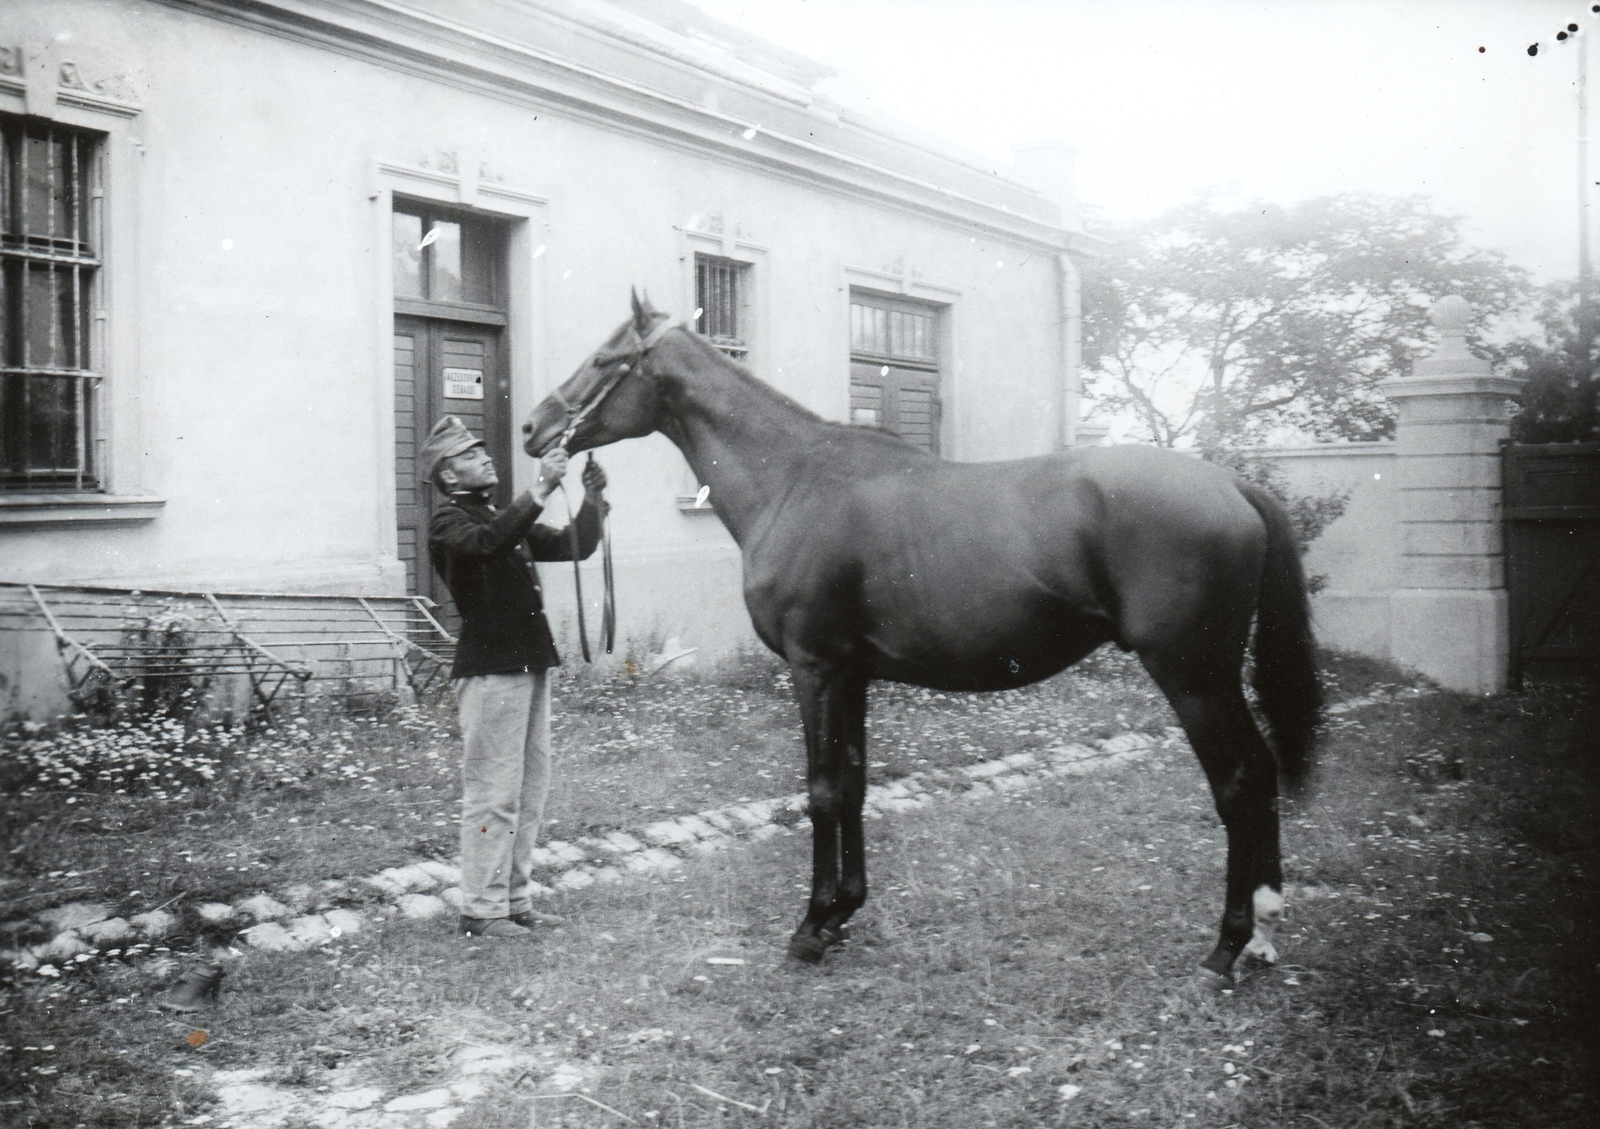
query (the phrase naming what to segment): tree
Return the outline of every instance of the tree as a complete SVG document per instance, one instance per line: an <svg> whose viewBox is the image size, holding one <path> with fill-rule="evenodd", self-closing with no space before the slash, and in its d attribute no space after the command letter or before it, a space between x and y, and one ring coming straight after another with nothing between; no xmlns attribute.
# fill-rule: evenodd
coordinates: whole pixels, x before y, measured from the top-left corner
<svg viewBox="0 0 1600 1129"><path fill-rule="evenodd" d="M1109 241L1106 253L1084 267L1084 356L1089 396L1098 401L1097 414L1124 412L1135 418L1151 441L1162 446L1258 443L1289 433L1323 439L1371 440L1393 433L1393 411L1376 386L1386 378L1403 375L1432 347L1427 315L1434 299L1452 292L1464 296L1482 316L1500 314L1515 305L1528 289L1525 274L1498 253L1464 247L1458 218L1436 214L1421 197L1398 199L1359 194L1320 198L1285 207L1255 202L1231 209L1207 195L1146 222L1103 224L1094 232Z"/></svg>
<svg viewBox="0 0 1600 1129"><path fill-rule="evenodd" d="M1505 349L1511 371L1526 378L1512 422L1512 438L1521 443L1600 441L1600 381L1595 378L1600 342L1596 337L1592 310L1587 318L1581 317L1576 284L1562 283L1544 288L1537 317L1543 328L1543 340L1522 339Z"/></svg>

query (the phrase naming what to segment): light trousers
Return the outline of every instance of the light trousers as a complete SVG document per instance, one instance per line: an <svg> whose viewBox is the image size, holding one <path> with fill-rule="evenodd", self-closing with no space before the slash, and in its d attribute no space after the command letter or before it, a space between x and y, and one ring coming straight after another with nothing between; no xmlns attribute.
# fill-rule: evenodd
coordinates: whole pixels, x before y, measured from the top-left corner
<svg viewBox="0 0 1600 1129"><path fill-rule="evenodd" d="M464 744L461 842L463 915L475 918L499 918L531 909L533 855L549 789L551 769L550 694L548 671L471 676L453 681Z"/></svg>

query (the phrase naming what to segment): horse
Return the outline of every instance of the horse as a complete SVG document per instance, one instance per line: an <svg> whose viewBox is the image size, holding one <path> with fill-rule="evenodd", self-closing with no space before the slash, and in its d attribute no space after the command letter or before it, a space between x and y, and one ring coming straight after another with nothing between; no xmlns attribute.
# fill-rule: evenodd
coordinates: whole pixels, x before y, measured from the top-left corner
<svg viewBox="0 0 1600 1129"><path fill-rule="evenodd" d="M525 452L536 457L560 444L573 453L660 431L680 449L742 553L744 600L758 638L789 664L805 735L809 806L814 835L811 895L787 952L802 961L819 962L867 897L862 810L867 785L865 727L868 683L877 678L948 691L994 691L1020 687L1054 675L1108 642L1133 651L1171 704L1203 768L1228 837L1226 888L1218 942L1196 973L1213 986L1230 983L1240 953L1273 963L1272 929L1283 909L1277 801L1279 782L1298 790L1311 767L1320 703L1307 588L1291 523L1271 495L1216 465L1171 451L1133 446L1069 449L1037 457L986 463L947 462L883 431L827 421L759 380L686 325L677 325L634 292L631 317L530 415L523 428ZM1273 737L1270 747L1256 723L1243 689L1243 665L1253 623L1256 701Z"/></svg>

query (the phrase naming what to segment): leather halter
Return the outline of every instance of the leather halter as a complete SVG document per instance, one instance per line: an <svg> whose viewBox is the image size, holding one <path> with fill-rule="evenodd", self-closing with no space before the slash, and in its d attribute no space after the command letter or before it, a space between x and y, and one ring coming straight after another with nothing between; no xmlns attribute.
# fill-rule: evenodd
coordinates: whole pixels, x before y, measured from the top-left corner
<svg viewBox="0 0 1600 1129"><path fill-rule="evenodd" d="M566 448L579 426L589 414L598 408L642 359L674 326L670 319L663 321L641 340L637 350L627 355L629 359L620 364L600 382L595 390L576 406L569 402L559 387L552 391L552 396L561 404L567 415L566 426L557 440L545 450L557 447Z"/></svg>
<svg viewBox="0 0 1600 1129"><path fill-rule="evenodd" d="M640 341L638 349L625 355L629 358L597 384L597 390L577 406L572 405L558 388L552 393L567 413L567 424L562 434L546 451L557 447L566 448L580 423L603 402L618 385L643 359L646 354L673 326L670 320L665 320ZM611 537L609 531L609 504L602 501L600 507L603 583L601 642L607 655L613 653L616 631L615 581ZM578 633L584 660L592 663L593 659L588 638L579 557L579 536L569 494L563 484L558 484L566 501L569 537L575 589Z"/></svg>

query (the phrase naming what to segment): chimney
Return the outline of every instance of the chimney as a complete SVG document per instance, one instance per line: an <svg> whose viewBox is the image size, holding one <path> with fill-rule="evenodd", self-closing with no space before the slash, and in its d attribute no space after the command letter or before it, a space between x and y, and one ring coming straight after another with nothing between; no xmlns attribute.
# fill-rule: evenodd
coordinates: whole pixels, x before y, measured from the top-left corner
<svg viewBox="0 0 1600 1129"><path fill-rule="evenodd" d="M1052 140L1018 145L1012 148L1015 179L1057 203L1062 208L1062 225L1070 230L1081 230L1075 180L1076 148L1062 141Z"/></svg>

